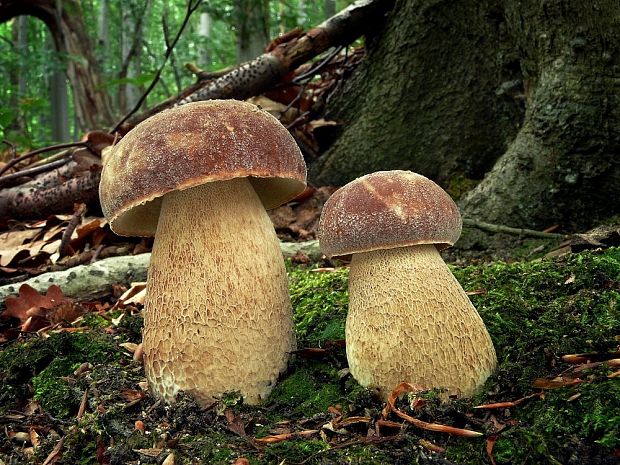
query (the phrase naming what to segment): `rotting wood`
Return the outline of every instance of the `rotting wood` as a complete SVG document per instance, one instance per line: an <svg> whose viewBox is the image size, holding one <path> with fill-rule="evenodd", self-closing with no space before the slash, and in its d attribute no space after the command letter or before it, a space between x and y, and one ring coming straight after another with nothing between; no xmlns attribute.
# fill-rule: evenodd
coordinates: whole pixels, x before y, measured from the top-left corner
<svg viewBox="0 0 620 465"><path fill-rule="evenodd" d="M45 273L21 282L0 287L0 306L4 305L4 299L9 296L17 294L22 284L28 284L40 293L45 291L53 284L60 286L65 296L80 299L89 299L109 293L112 284L127 284L137 281L145 281L151 253L137 255L106 258L87 265L82 265L62 271ZM317 240L303 242L279 243L284 257L289 258L300 252L305 254L316 260L321 258L321 254Z"/></svg>

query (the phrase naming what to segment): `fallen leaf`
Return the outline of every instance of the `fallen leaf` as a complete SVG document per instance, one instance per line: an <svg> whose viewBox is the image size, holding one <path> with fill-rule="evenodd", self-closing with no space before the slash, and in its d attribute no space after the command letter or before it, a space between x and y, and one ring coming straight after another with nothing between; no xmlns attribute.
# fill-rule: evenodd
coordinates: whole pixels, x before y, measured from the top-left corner
<svg viewBox="0 0 620 465"><path fill-rule="evenodd" d="M445 448L439 446L429 441L424 439L420 439L418 443L428 450L434 452L438 453L442 453L445 452Z"/></svg>
<svg viewBox="0 0 620 465"><path fill-rule="evenodd" d="M531 398L535 397L539 397L542 395L542 391L538 393L535 393L525 397L518 399L514 401L510 401L495 403L480 405L473 407L475 409L493 409L506 408L510 408L514 407Z"/></svg>
<svg viewBox="0 0 620 465"><path fill-rule="evenodd" d="M536 379L532 384L533 387L543 389L554 389L571 386L584 382L579 378L571 378L557 377L553 379L548 379L542 378Z"/></svg>
<svg viewBox="0 0 620 465"><path fill-rule="evenodd" d="M579 378L567 378L560 376L558 376L552 379L541 378L535 379L532 384L535 388L544 389L556 389L583 383L583 380Z"/></svg>
<svg viewBox="0 0 620 465"><path fill-rule="evenodd" d="M133 449L133 451L139 454L144 455L148 457L158 457L161 453L163 450L163 448L149 448L145 449Z"/></svg>
<svg viewBox="0 0 620 465"><path fill-rule="evenodd" d="M236 434L241 437L245 437L246 435L245 431L244 424L240 416L236 415L231 408L226 408L224 412L227 422L227 426L230 431Z"/></svg>

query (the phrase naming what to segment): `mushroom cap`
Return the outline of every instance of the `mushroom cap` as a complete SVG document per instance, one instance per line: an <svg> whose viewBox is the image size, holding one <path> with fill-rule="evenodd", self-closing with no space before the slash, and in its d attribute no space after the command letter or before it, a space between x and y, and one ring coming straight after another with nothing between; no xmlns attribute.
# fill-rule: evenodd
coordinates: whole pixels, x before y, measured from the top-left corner
<svg viewBox="0 0 620 465"><path fill-rule="evenodd" d="M377 172L357 178L335 192L324 205L319 222L318 236L322 252L328 257L345 255L362 252L423 244L434 244L439 249L445 248L454 244L460 236L462 225L461 217L457 206L450 196L438 185L424 176L408 171L395 170Z"/></svg>
<svg viewBox="0 0 620 465"><path fill-rule="evenodd" d="M154 236L157 226L162 196L171 191L188 189L208 182L228 180L240 177L248 177L266 209L274 208L290 200L306 188L306 167L300 151L291 135L276 118L251 103L232 100L212 100L183 105L159 113L142 122L125 135L104 157L99 193L102 209L113 231L119 235Z"/></svg>

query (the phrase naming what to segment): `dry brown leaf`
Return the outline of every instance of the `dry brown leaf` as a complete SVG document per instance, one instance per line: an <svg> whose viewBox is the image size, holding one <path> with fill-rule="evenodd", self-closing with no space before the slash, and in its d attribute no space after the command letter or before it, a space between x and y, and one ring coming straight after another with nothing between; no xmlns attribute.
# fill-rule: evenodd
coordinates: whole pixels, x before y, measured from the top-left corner
<svg viewBox="0 0 620 465"><path fill-rule="evenodd" d="M486 451L492 465L496 465L496 463L492 454L492 451L498 437L497 435L492 435L487 438L486 445Z"/></svg>
<svg viewBox="0 0 620 465"><path fill-rule="evenodd" d="M121 389L120 393L123 398L128 401L134 401L143 399L146 395L142 390Z"/></svg>
<svg viewBox="0 0 620 465"><path fill-rule="evenodd" d="M539 397L542 395L542 391L538 393L535 393L513 401L510 401L479 405L472 408L477 409L490 409L509 408L514 407L531 398L535 397Z"/></svg>
<svg viewBox="0 0 620 465"><path fill-rule="evenodd" d="M241 437L245 437L246 435L244 424L240 416L235 414L231 408L227 408L224 412L227 422L227 426L230 431L236 434Z"/></svg>
<svg viewBox="0 0 620 465"><path fill-rule="evenodd" d="M418 443L428 450L432 452L441 453L445 452L445 448L442 447L435 444L430 441L424 439L420 439Z"/></svg>
<svg viewBox="0 0 620 465"><path fill-rule="evenodd" d="M369 424L371 420L370 417L362 416L353 416L343 419L336 419L332 421L334 429L338 429L352 425L357 424Z"/></svg>
<svg viewBox="0 0 620 465"><path fill-rule="evenodd" d="M33 240L42 228L35 228L26 230L10 231L0 235L0 266L6 267L14 258L18 254L28 248L22 246L27 242Z"/></svg>
<svg viewBox="0 0 620 465"><path fill-rule="evenodd" d="M133 449L133 451L139 454L144 455L148 457L157 457L160 455L163 450L163 448L150 448L146 449Z"/></svg>

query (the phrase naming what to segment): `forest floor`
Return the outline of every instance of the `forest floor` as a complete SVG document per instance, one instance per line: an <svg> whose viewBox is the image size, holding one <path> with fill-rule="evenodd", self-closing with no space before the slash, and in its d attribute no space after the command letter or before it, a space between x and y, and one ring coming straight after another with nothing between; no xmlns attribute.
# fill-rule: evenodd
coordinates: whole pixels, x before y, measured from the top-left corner
<svg viewBox="0 0 620 465"><path fill-rule="evenodd" d="M0 375L0 464L290 464L617 464L620 456L620 323L620 248L613 247L558 254L557 242L506 237L483 243L482 235L467 239L470 250L451 252L446 256L455 264L452 269L486 324L498 354L499 368L475 398L440 402L438 392L404 393L395 404L400 411L425 422L477 431L483 434L473 438L421 429L389 411L375 393L359 386L348 373L344 345L348 268L341 262L314 262L304 259L287 262L299 351L265 403L259 407L247 406L234 392L208 408L201 408L188 396L182 395L174 405L163 405L148 392L142 364L132 356L141 340L141 299L118 300L126 289L116 285L107 296L88 302L77 302L57 296L53 316L37 296L23 296L6 306L15 318L1 320ZM2 268L6 275L21 273L25 264L53 256L54 229L69 217L41 226L47 246L31 247ZM107 243L104 221L86 219L73 235L72 252L78 257L85 241ZM149 244L136 242L114 246L140 252ZM312 235L298 224L290 235ZM557 257L543 257L555 248ZM20 312L36 317L29 321Z"/></svg>

